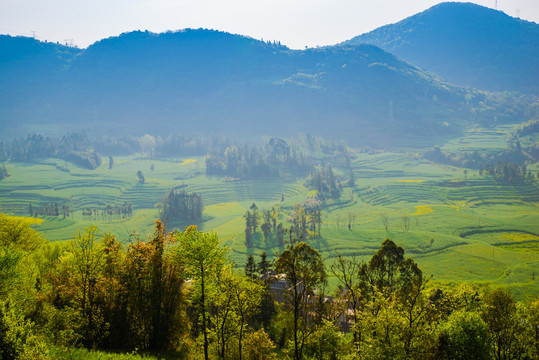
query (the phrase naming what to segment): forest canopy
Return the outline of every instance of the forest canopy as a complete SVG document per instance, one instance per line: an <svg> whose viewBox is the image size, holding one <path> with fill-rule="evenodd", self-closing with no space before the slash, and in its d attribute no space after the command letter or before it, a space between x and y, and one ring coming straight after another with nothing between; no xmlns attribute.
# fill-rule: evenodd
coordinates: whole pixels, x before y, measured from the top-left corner
<svg viewBox="0 0 539 360"><path fill-rule="evenodd" d="M361 358L368 359L480 359L537 358L538 301L535 297L518 304L509 291L498 288L480 290L469 284L442 287L432 286L413 259L406 257L404 249L388 238L368 262L339 255L327 267L316 249L291 237L274 263L268 262L264 253L258 265L251 256L244 272L241 264L231 264L226 247L220 246L217 234L200 232L194 225L184 231L166 234L162 221L156 220L153 234L146 240L138 238L126 244L109 234L101 234L94 225L78 232L71 241L50 243L22 220L0 214L0 355L6 359L58 358L78 347L103 351L140 351L158 353L166 350L176 358L275 359L279 353L292 359L330 358L335 359ZM340 284L333 293L327 292L326 281L330 273Z"/></svg>

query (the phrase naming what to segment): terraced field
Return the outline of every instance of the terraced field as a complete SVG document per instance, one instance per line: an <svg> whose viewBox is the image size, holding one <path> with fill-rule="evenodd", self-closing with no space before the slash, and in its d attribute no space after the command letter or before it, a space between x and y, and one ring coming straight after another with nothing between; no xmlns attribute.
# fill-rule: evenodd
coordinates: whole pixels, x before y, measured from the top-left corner
<svg viewBox="0 0 539 360"><path fill-rule="evenodd" d="M367 261L387 236L400 245L416 260L427 275L433 274L432 284L440 284L467 281L480 285L494 284L509 287L520 300L528 295L539 295L539 286L535 278L539 273L539 182L519 185L502 184L471 169L464 176L463 169L431 163L414 152L402 153L385 152L371 153L358 152L350 164L357 184L353 187L345 187L341 199L326 201L322 212L323 224L320 238L308 241L321 252L328 264L337 254L358 255ZM260 230L254 235L254 247L246 248L243 215L254 201L259 209L280 208L280 220L286 224L288 215L295 204L301 203L313 193L304 186L304 179L232 181L219 177L206 177L203 158L154 159L141 155L114 158L114 167L109 171L107 162L94 171L83 169L59 159L43 159L35 163L6 163L10 176L0 182L0 204L3 212L27 217L30 202L36 208L47 202L68 205L72 213L67 217L43 217L43 222L33 225L52 241L70 239L77 230L94 223L103 232L110 232L125 240L135 233L143 237L152 231L153 220L158 216L161 199L173 188L202 193L205 206L203 221L199 226L205 231L215 230L223 244L230 247L232 260L241 266L249 253L258 254L264 250L272 257L281 251L273 233L266 243ZM441 146L448 149L504 149L507 128L492 130L477 129ZM108 204L121 206L125 201L133 206L133 216L128 219L83 219L82 210L88 207L102 209ZM336 166L337 173L345 183L350 171ZM147 180L141 185L136 174L140 169ZM537 173L538 163L527 167ZM186 224L168 224L181 228Z"/></svg>

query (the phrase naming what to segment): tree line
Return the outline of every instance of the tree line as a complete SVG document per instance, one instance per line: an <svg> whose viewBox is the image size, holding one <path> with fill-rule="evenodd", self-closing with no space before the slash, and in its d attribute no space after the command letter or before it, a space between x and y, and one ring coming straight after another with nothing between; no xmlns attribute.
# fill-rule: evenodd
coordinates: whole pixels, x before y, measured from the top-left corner
<svg viewBox="0 0 539 360"><path fill-rule="evenodd" d="M184 190L177 191L171 190L163 201L163 205L160 218L164 221L169 220L178 220L196 222L201 221L204 206L201 194L196 192L190 193Z"/></svg>
<svg viewBox="0 0 539 360"><path fill-rule="evenodd" d="M263 235L264 241L267 244L273 232L277 243L277 246L282 247L284 244L285 229L282 223L279 222L280 208L275 206L268 210L264 210L260 211L254 202L246 212L244 216L245 222L245 242L248 249L254 245L255 237L259 225Z"/></svg>
<svg viewBox="0 0 539 360"><path fill-rule="evenodd" d="M520 143L517 139L513 139L509 148L501 152L488 154L483 152L473 151L454 153L441 150L439 146L435 146L423 155L425 159L439 163L478 170L480 175L485 173L495 177L497 181L506 182L524 182L533 179L531 172L521 174L518 169L526 169L526 164L533 163L539 159L539 148L537 144L531 145L525 148L521 147Z"/></svg>
<svg viewBox="0 0 539 360"><path fill-rule="evenodd" d="M18 161L31 161L37 158L55 157L71 161L81 166L94 169L101 164L101 157L93 149L86 133L70 132L60 138L54 137L45 137L39 134L29 136L25 139L16 139L6 142L0 142L0 159L2 162L7 160Z"/></svg>
<svg viewBox="0 0 539 360"><path fill-rule="evenodd" d="M484 170L480 167L480 174L485 173L489 175L494 177L496 181L510 184L514 184L533 183L534 178L530 170L527 171L526 165L519 166L518 164L511 162L500 160L494 165L488 164Z"/></svg>
<svg viewBox="0 0 539 360"><path fill-rule="evenodd" d="M58 203L51 203L45 202L42 207L37 207L32 205L32 203L29 203L28 210L30 217L47 216L55 216L57 217L61 215L65 218L69 217L70 213L69 206L65 203L60 209Z"/></svg>
<svg viewBox="0 0 539 360"><path fill-rule="evenodd" d="M445 288L433 287L413 259L404 256L404 249L387 238L367 263L353 257L336 256L327 268L318 251L306 243L292 237L273 263L262 253L258 264L250 256L243 272L230 262L227 248L220 246L217 234L200 232L194 225L182 232L166 233L163 223L157 219L154 232L146 241L138 238L126 245L109 234L101 235L95 226L78 232L71 241L50 243L23 221L0 215L0 354L3 359L51 358L51 349L68 350L78 346L94 349L110 349L126 351L173 351L179 359L277 359L277 353L291 359L532 359L538 357L539 300L534 298L524 304L516 303L510 292L502 289L479 290L467 284ZM334 275L341 285L332 294L327 291L328 274Z"/></svg>
<svg viewBox="0 0 539 360"><path fill-rule="evenodd" d="M306 186L316 191L317 198L323 201L329 199L336 199L340 197L342 191L342 187L340 181L334 173L330 164L327 164L319 168L312 169L310 174L306 181Z"/></svg>
<svg viewBox="0 0 539 360"><path fill-rule="evenodd" d="M249 179L279 177L282 173L303 174L312 166L312 159L304 154L303 152L289 146L285 140L273 137L268 139L264 148L246 145L241 146L231 145L224 148L216 148L207 155L206 160L206 174L224 176L241 179Z"/></svg>
<svg viewBox="0 0 539 360"><path fill-rule="evenodd" d="M312 202L307 200L303 205L296 204L287 218L287 221L292 225L287 230L279 220L280 208L275 206L270 209L265 209L259 210L254 202L243 216L245 220L245 243L248 248L254 247L257 237L257 231L259 227L263 236L264 243L268 244L271 240L275 240L275 245L281 248L285 246L285 237L287 233L295 238L305 240L319 238L322 224L322 218L320 206L321 202L317 201Z"/></svg>
<svg viewBox="0 0 539 360"><path fill-rule="evenodd" d="M84 220L98 220L107 221L124 219L128 219L132 218L133 212L133 205L125 201L122 205L114 205L108 204L103 208L101 209L89 207L82 209L81 213Z"/></svg>
<svg viewBox="0 0 539 360"><path fill-rule="evenodd" d="M23 138L0 143L0 161L32 161L39 158L56 157L90 169L95 169L102 164L101 153L109 157L109 169L113 168L114 160L112 156L142 153L151 157L192 156L206 156L206 174L241 179L271 178L286 175L306 175L313 167L313 156L322 156L349 169L351 156L344 144L304 135L287 140L275 137L266 138L263 146L245 145L238 144L225 137L206 138L189 136L177 133L164 138L147 134L141 137L129 136L120 137L106 136L91 138L84 132L70 132L61 137L53 137L36 134ZM139 183L144 183L143 174L139 171ZM0 176L8 174L0 168ZM68 171L67 167L60 170Z"/></svg>

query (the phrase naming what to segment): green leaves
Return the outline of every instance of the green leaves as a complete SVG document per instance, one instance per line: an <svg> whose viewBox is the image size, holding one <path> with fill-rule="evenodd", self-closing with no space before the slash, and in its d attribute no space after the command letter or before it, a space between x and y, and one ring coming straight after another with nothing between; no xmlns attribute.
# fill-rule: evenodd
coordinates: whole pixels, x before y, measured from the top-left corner
<svg viewBox="0 0 539 360"><path fill-rule="evenodd" d="M226 261L227 255L227 249L219 247L218 235L214 232L206 233L198 231L196 226L192 225L187 227L184 233L179 233L176 237L178 244L173 251L177 260L185 267L186 275L193 280L197 280L210 274L219 274Z"/></svg>

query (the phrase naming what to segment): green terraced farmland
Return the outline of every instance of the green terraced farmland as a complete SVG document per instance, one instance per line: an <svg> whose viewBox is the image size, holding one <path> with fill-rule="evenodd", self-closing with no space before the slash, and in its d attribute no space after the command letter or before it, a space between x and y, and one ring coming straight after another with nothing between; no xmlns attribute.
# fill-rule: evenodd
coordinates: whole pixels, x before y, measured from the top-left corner
<svg viewBox="0 0 539 360"><path fill-rule="evenodd" d="M515 184L500 184L489 176L481 176L471 168L465 177L462 169L430 162L413 152L404 153L384 152L365 153L359 152L350 160L356 186L345 187L339 199L327 201L323 204L321 238L306 240L319 250L329 265L337 254L358 255L367 262L386 237L390 237L418 262L426 275L433 275L432 284L448 284L465 281L482 286L490 284L509 287L517 297L522 299L527 295L539 295L539 287L535 279L539 274L539 183ZM109 170L107 161L95 170L87 170L57 159L43 159L35 163L7 163L6 167L11 175L0 182L0 204L4 212L25 216L29 215L29 204L37 208L46 202L69 206L71 213L68 218L48 216L37 227L49 240L68 240L80 229L92 224L97 225L102 233L110 232L127 241L133 233L143 237L152 232L153 220L158 217L161 200L172 188L201 193L205 206L202 223L198 224L204 231L216 231L224 245L230 247L232 260L239 266L243 265L248 255L266 251L273 259L281 250L273 233L266 243L259 228L252 247L246 248L244 215L254 201L260 210L278 206L280 210L279 220L289 227L288 217L295 204L300 204L313 193L301 178L250 180L237 180L205 175L205 158L179 158L155 159L140 155L115 157L113 169ZM475 130L445 144L445 148L484 146L488 148L501 148L506 135L503 129L492 131ZM127 202L133 206L133 215L129 218L83 217L82 211L87 207L102 209L108 205L119 206ZM344 184L350 171L336 164L335 169ZM145 183L140 185L136 174L139 169L144 174ZM169 222L169 227L183 228L187 223ZM410 220L408 229L403 225L405 216Z"/></svg>

